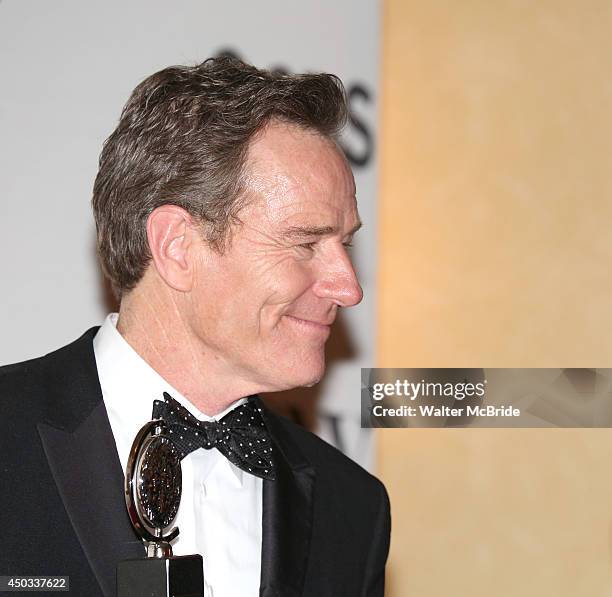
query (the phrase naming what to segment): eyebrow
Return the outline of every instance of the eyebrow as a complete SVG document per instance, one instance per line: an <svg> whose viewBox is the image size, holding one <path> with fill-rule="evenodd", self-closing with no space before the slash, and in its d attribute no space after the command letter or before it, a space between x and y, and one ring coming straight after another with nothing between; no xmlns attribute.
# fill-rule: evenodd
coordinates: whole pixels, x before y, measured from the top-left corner
<svg viewBox="0 0 612 597"><path fill-rule="evenodd" d="M326 236L338 233L339 231L337 227L329 226L291 226L283 231L282 235L285 239L290 240L306 238ZM362 226L362 222L360 221L348 232L347 236L353 236Z"/></svg>

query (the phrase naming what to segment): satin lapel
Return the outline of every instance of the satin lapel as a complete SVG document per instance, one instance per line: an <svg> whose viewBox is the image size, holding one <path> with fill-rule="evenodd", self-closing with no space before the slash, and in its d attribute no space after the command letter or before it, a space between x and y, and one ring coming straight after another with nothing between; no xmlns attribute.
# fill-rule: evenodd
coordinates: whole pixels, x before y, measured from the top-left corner
<svg viewBox="0 0 612 597"><path fill-rule="evenodd" d="M308 562L312 526L315 473L309 462L304 459L280 420L264 409L265 419L275 445L276 481L263 481L262 559L260 597L297 597L302 595Z"/></svg>
<svg viewBox="0 0 612 597"><path fill-rule="evenodd" d="M144 556L144 549L132 529L126 510L123 494L123 473L99 385L91 341L96 330L90 330L87 334L53 357L54 361L49 368L50 405L47 421L37 426L50 468L72 525L103 592L108 597L116 595L116 565L119 560Z"/></svg>

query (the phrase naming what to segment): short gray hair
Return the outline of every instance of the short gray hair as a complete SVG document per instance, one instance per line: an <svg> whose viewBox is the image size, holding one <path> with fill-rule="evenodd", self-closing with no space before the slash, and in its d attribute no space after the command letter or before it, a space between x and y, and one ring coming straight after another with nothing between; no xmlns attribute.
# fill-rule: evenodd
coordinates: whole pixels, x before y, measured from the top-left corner
<svg viewBox="0 0 612 597"><path fill-rule="evenodd" d="M152 211L163 204L174 204L183 208L202 224L208 241L219 250L223 250L228 231L241 206L241 180L250 139L272 119L288 122L335 139L346 122L348 111L344 87L336 76L328 74L289 75L258 69L235 58L224 56L210 59L196 66L175 66L164 69L150 76L136 87L123 110L117 127L105 142L94 187L92 203L96 222L98 251L103 268L118 296L134 288L142 277L151 258L146 235L146 221Z"/></svg>

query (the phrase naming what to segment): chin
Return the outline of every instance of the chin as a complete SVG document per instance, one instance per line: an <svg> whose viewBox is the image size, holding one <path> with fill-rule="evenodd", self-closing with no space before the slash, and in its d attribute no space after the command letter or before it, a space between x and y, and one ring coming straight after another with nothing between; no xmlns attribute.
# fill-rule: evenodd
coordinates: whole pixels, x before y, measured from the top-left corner
<svg viewBox="0 0 612 597"><path fill-rule="evenodd" d="M317 377L304 383L300 384L300 387L312 387L319 383L323 376L322 374Z"/></svg>
<svg viewBox="0 0 612 597"><path fill-rule="evenodd" d="M303 374L300 383L294 387L311 387L319 383L323 377L325 372L325 365L323 362L320 366L316 367L304 368Z"/></svg>
<svg viewBox="0 0 612 597"><path fill-rule="evenodd" d="M276 372L278 381L284 380L285 389L290 389L298 387L312 387L321 381L325 372L325 364L324 359L318 360L311 362L306 360L296 365L292 365L289 369L285 369L282 373L277 367Z"/></svg>

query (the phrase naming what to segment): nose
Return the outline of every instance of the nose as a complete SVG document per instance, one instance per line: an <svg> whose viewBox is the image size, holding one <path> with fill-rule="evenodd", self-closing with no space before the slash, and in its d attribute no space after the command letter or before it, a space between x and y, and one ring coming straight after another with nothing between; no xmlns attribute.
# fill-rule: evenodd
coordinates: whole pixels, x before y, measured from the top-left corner
<svg viewBox="0 0 612 597"><path fill-rule="evenodd" d="M322 264L321 269L318 273L317 280L313 287L315 294L321 298L327 298L340 307L350 307L358 304L363 299L363 290L359 283L352 263L343 246L334 257L330 256L328 261Z"/></svg>

